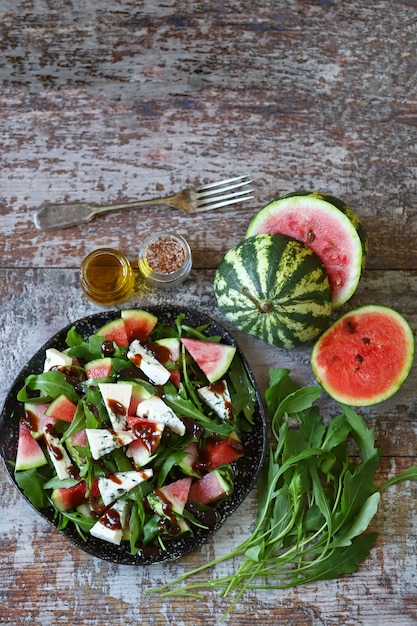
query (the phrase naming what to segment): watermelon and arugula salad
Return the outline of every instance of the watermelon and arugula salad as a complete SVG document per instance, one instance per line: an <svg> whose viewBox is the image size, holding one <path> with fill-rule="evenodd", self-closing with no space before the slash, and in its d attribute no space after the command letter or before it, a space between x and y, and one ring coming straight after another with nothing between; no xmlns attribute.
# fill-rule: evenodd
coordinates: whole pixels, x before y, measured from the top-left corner
<svg viewBox="0 0 417 626"><path fill-rule="evenodd" d="M219 520L218 512L234 495L237 468L247 455L252 463L253 450L249 454L244 445L252 430L260 431L253 418L259 418L259 399L243 359L233 344L225 342L222 336L207 334L208 324L190 326L181 312L170 325L160 321L155 313L138 309L125 310L86 337L74 325L67 330L64 347L46 347L42 372L27 375L17 394L19 406L17 450L13 465L13 477L20 489L36 509L52 511L53 523L61 530L72 527L83 541L101 542L115 546L126 546L131 555L151 556L169 550L170 542L215 528ZM254 435L260 445L255 454L256 464L244 495L254 483L262 462L265 433Z"/></svg>

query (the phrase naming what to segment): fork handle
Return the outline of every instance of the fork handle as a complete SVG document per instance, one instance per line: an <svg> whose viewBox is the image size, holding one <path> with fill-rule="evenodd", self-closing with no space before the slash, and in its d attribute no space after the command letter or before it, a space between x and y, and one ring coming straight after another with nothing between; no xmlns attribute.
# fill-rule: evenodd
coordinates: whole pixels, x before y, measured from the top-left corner
<svg viewBox="0 0 417 626"><path fill-rule="evenodd" d="M93 218L100 214L125 209L131 209L155 205L176 206L175 201L176 195L159 198L134 201L123 203L104 205L99 205L87 202L67 203L49 204L40 206L35 212L33 220L37 229L44 231L49 231L73 226L90 222Z"/></svg>

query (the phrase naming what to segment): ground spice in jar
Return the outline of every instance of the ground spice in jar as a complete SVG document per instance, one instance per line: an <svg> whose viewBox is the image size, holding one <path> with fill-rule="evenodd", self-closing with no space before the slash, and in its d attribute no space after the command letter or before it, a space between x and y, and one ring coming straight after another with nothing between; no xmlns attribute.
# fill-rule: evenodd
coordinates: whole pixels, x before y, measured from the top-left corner
<svg viewBox="0 0 417 626"><path fill-rule="evenodd" d="M147 237L142 246L139 254L138 267L145 278L154 285L160 287L172 287L180 283L189 275L192 265L192 257L190 248L188 242L180 235L170 232L158 232Z"/></svg>
<svg viewBox="0 0 417 626"><path fill-rule="evenodd" d="M158 236L158 238L154 239L148 246L146 250L146 259L149 266L153 271L162 274L171 274L181 268L184 263L186 257L184 248L178 239L171 236Z"/></svg>

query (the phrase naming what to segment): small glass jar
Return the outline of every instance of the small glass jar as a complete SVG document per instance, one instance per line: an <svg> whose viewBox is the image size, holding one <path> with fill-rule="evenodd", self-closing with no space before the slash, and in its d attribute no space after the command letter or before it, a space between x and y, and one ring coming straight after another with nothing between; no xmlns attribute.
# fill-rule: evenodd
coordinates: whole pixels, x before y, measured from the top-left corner
<svg viewBox="0 0 417 626"><path fill-rule="evenodd" d="M105 305L113 305L125 301L132 292L134 283L134 276L133 269L129 261L123 253L111 248L102 248L94 251L87 255L82 263L80 271L80 284L86 296L91 300L97 303Z"/></svg>
<svg viewBox="0 0 417 626"><path fill-rule="evenodd" d="M164 232L160 231L148 236L145 240L142 246L139 254L138 265L139 269L145 278L151 283L156 286L165 288L169 287L173 287L183 282L190 272L192 267L192 256L190 247L187 241L180 235L170 232Z"/></svg>

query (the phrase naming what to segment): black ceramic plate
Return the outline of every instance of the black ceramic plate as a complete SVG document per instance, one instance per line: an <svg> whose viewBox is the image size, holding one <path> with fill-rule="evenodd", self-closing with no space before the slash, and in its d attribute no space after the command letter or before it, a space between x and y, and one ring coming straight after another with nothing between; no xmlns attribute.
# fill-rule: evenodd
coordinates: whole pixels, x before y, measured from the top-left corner
<svg viewBox="0 0 417 626"><path fill-rule="evenodd" d="M223 524L244 500L254 485L260 471L264 459L266 443L266 422L262 402L251 371L244 356L237 346L237 351L243 363L249 378L256 391L257 399L254 416L254 424L250 433L246 433L242 436L246 454L236 462L235 487L234 493L218 507L218 521L214 527L209 530L198 529L192 536L175 539L166 543L166 550L160 550L151 555L140 553L131 555L128 542L123 542L118 546L97 539L91 536L85 541L81 538L71 523L61 531L64 535L85 552L102 559L121 564L141 565L177 559L200 546ZM120 316L120 311L106 311L82 319L64 328L48 341L30 360L17 377L7 397L0 420L0 451L7 470L17 489L22 493L14 478L13 470L7 461L14 461L16 457L19 419L22 413L23 407L17 400L17 394L29 374L42 372L45 358L45 350L52 347L62 350L66 348L65 340L68 330L73 326L86 338L107 322ZM201 312L184 310L177 307L146 308L158 316L158 321L174 327L177 316L181 313L185 314L185 323L195 327L208 324L207 335L221 335L224 343L237 344L226 330L216 321ZM49 509L34 509L44 518L55 527L53 507Z"/></svg>

